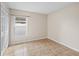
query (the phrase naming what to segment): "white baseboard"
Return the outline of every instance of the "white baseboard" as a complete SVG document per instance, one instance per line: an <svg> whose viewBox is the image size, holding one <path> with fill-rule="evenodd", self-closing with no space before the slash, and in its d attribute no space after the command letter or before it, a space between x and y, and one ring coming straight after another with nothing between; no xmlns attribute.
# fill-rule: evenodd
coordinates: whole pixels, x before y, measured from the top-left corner
<svg viewBox="0 0 79 59"><path fill-rule="evenodd" d="M52 38L48 38L50 37L47 38L56 42L69 48L75 51L79 52L79 49L77 49L66 44L62 42L60 42Z"/></svg>
<svg viewBox="0 0 79 59"><path fill-rule="evenodd" d="M56 42L69 48L75 51L79 52L79 50L66 44L62 42L60 42L52 38L49 37L47 38ZM32 37L31 39L26 41L27 42L36 40L45 39L47 37L45 36L42 37L34 39Z"/></svg>
<svg viewBox="0 0 79 59"><path fill-rule="evenodd" d="M23 41L18 41L20 42L17 41L13 42L10 44L9 45L9 46L19 44L21 43L19 42L24 43L36 40L45 39L47 37L45 36L38 36L40 37L30 38L29 38Z"/></svg>

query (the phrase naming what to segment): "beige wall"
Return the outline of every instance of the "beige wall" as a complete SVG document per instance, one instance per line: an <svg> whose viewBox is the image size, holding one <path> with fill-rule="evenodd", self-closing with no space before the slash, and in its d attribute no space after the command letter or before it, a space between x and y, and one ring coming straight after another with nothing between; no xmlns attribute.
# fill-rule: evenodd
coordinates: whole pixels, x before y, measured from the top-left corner
<svg viewBox="0 0 79 59"><path fill-rule="evenodd" d="M48 16L48 38L52 39L53 41L53 39L56 40L56 41L68 46L69 47L79 51L79 4L77 3L78 4L71 5L62 9L62 10L57 11L53 13L50 13Z"/></svg>
<svg viewBox="0 0 79 59"><path fill-rule="evenodd" d="M10 12L11 15L19 15L26 16L30 16L29 21L29 28L28 26L29 30L29 35L28 33L29 37L23 42L32 41L30 40L35 40L43 38L46 38L47 36L47 27L48 29L48 38L52 39L53 41L53 39L66 45L69 47L79 51L79 45L78 47L79 43L79 4L77 3L78 4L71 5L64 8L55 12L48 14L48 21L47 19L47 15L43 14L36 13L25 11L15 10L11 9ZM12 39L10 40L11 44L16 43L14 40L15 39Z"/></svg>
<svg viewBox="0 0 79 59"><path fill-rule="evenodd" d="M35 40L39 39L46 38L47 34L47 15L43 14L36 13L24 11L16 10L11 9L10 12L11 15L16 15L27 16L31 16L29 18L28 31L28 38L26 38L26 40L23 41L23 39L21 42L24 41L22 42L32 41L30 40ZM13 41L15 40L14 39L11 39L11 44L14 44L20 42L20 39L18 42Z"/></svg>

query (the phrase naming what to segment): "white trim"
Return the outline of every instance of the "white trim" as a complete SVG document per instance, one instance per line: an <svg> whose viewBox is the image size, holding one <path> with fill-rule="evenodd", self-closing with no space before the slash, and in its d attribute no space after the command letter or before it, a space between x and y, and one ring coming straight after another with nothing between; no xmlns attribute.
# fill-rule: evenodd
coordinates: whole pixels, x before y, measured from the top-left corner
<svg viewBox="0 0 79 59"><path fill-rule="evenodd" d="M10 46L12 45L21 44L19 43L24 43L37 40L46 39L46 36L40 36L42 37L33 38L29 38L25 41L21 42L23 41L19 42L11 43Z"/></svg>
<svg viewBox="0 0 79 59"><path fill-rule="evenodd" d="M49 37L47 38L56 42L69 48L75 51L79 52L79 49L72 47L71 47L68 45L62 42L60 42L52 38Z"/></svg>

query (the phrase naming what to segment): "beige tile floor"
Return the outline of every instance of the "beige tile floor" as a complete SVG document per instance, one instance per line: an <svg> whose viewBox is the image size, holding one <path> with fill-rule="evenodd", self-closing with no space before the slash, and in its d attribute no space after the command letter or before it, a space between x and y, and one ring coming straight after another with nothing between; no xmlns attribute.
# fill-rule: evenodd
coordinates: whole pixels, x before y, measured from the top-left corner
<svg viewBox="0 0 79 59"><path fill-rule="evenodd" d="M51 40L47 39L41 39L43 40L38 40L25 43L11 46L7 48L4 54L4 56L79 56L79 52L77 52L60 44Z"/></svg>

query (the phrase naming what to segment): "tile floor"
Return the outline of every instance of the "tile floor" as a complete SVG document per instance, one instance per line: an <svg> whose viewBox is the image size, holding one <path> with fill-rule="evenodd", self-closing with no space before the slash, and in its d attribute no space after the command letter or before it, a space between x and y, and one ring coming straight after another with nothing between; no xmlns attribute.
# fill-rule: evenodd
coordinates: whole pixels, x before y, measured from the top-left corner
<svg viewBox="0 0 79 59"><path fill-rule="evenodd" d="M4 54L4 56L79 56L79 52L75 51L60 44L56 42L49 39L40 39L42 40L38 40L25 43L21 44L14 45L7 48Z"/></svg>

